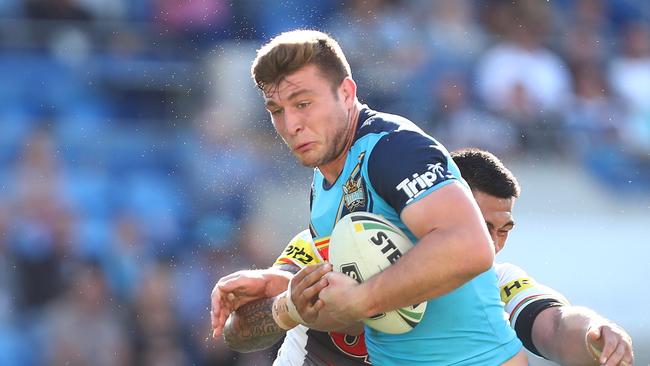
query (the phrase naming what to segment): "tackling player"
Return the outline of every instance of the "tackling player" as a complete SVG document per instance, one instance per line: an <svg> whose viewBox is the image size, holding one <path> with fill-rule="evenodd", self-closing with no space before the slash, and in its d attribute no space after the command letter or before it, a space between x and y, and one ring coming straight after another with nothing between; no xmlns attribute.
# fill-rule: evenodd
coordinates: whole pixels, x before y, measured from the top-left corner
<svg viewBox="0 0 650 366"><path fill-rule="evenodd" d="M496 263L501 291L501 297L505 304L505 310L510 315L511 324L527 349L536 354L564 365L577 365L596 364L593 359L604 365L632 365L633 355L631 338L622 328L586 308L569 305L563 296L545 286L538 284L519 267L508 263ZM520 193L520 187L515 177L502 163L499 159L489 152L476 149L465 149L451 153L453 158L470 187L483 215L497 252L505 246L508 235L515 223L512 214L514 204Z"/></svg>
<svg viewBox="0 0 650 366"><path fill-rule="evenodd" d="M530 278L520 267L506 263L496 265L502 297L513 328L528 350L535 354L564 365L633 365L633 355L631 338L622 328L586 308L569 305L562 295ZM485 151L469 149L451 153L476 198L497 251L502 249L514 224L512 209L520 191L516 178L496 157ZM275 365L369 365L363 337L315 331L301 325L288 331ZM218 299L225 293L247 294L257 298L264 296L260 288L266 287L268 296L282 292L291 275L278 269L282 268L293 272L304 266L321 262L326 256L326 245L315 245L307 230L292 239L274 266L277 270L241 271L221 279L213 291L213 300ZM245 306L231 316L226 331L225 340L232 346L241 351L249 351L265 348L278 341L284 333L272 320L269 300L262 299ZM273 330L265 336L246 336L250 327L264 328ZM257 313L256 322L246 322L243 309ZM596 350L602 351L600 357L590 351L588 343ZM270 283L275 283L278 289L269 289Z"/></svg>
<svg viewBox="0 0 650 366"><path fill-rule="evenodd" d="M360 103L347 61L336 41L322 32L298 30L281 34L260 49L252 67L253 79L261 90L275 129L303 165L314 168L310 209L310 232L317 244L327 240L336 222L348 212L363 211L380 214L404 231L416 245L397 262L361 284L340 273L328 272L326 281L320 281L322 267L306 267L291 280L289 296L281 296L276 309L293 311L293 320L303 320L315 329L336 330L360 324L361 320L375 314L427 301L426 311L420 325L405 334L386 334L366 327L365 342L374 363L384 365L451 365L489 364L525 365L527 361L520 342L504 318L492 266L494 250L476 203L445 148L405 118L375 111ZM225 311L215 310L218 325L231 308Z"/></svg>

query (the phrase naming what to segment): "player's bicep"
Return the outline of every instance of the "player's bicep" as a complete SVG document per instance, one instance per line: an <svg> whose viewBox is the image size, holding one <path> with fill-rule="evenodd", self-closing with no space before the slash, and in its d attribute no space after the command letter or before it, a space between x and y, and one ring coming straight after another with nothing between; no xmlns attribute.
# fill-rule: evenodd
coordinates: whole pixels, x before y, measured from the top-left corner
<svg viewBox="0 0 650 366"><path fill-rule="evenodd" d="M428 194L421 199L405 207L401 214L401 218L405 225L419 238L435 230L469 230L484 231L480 235L489 236L482 222L481 215L469 191L457 181L454 181L449 184Z"/></svg>
<svg viewBox="0 0 650 366"><path fill-rule="evenodd" d="M561 312L561 308L562 304L555 300L548 299L545 306L533 317L532 324L530 324L522 330L526 335L530 334L530 339L529 343L525 344L526 348L539 356L544 357L547 348L546 345L553 344L558 333L558 331L562 317Z"/></svg>
<svg viewBox="0 0 650 366"><path fill-rule="evenodd" d="M543 345L549 344L557 334L560 318L560 308L563 304L559 300L551 298L541 298L531 302L520 311L515 322L513 324L514 329L518 337L526 349L541 357L545 357L538 348L538 345ZM543 346L540 349L545 349Z"/></svg>

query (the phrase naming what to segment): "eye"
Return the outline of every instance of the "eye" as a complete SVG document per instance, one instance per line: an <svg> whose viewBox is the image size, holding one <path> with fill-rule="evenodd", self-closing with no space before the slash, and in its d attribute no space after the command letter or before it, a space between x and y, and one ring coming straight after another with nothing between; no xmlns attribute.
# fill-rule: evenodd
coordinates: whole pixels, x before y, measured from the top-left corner
<svg viewBox="0 0 650 366"><path fill-rule="evenodd" d="M309 106L312 103L305 101L301 102L300 101L297 105L298 110L299 109L303 109Z"/></svg>
<svg viewBox="0 0 650 366"><path fill-rule="evenodd" d="M279 115L283 112L283 108L277 108L279 109L275 109L270 111L271 115L275 116Z"/></svg>
<svg viewBox="0 0 650 366"><path fill-rule="evenodd" d="M508 235L508 234L511 229L499 229L501 230L497 230L497 235L501 236L505 236Z"/></svg>

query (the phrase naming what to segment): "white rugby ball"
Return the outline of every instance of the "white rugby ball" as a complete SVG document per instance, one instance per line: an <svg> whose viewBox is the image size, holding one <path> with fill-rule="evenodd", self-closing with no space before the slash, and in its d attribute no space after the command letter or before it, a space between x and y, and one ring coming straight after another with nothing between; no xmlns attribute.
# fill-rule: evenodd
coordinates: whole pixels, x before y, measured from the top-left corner
<svg viewBox="0 0 650 366"><path fill-rule="evenodd" d="M414 246L405 233L382 216L366 212L353 212L340 219L335 226L330 237L329 252L329 260L334 270L345 274L361 283L387 268ZM407 332L414 328L422 320L426 307L426 301L422 303L375 315L370 318L364 319L364 323L372 328L385 333L398 334Z"/></svg>

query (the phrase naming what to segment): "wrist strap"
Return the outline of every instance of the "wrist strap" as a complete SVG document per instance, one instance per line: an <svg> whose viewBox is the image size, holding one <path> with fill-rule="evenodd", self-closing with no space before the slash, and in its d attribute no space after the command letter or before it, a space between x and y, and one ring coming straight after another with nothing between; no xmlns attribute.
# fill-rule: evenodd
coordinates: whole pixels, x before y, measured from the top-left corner
<svg viewBox="0 0 650 366"><path fill-rule="evenodd" d="M284 292L273 301L272 308L272 315L274 320L279 327L284 330L288 330L293 328L299 324L290 316L288 304L287 292Z"/></svg>
<svg viewBox="0 0 650 366"><path fill-rule="evenodd" d="M288 309L288 313L289 315L295 322L307 325L307 322L303 320L298 311L291 298L292 291L291 290L291 285L289 282L289 286L286 292L287 303Z"/></svg>

